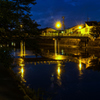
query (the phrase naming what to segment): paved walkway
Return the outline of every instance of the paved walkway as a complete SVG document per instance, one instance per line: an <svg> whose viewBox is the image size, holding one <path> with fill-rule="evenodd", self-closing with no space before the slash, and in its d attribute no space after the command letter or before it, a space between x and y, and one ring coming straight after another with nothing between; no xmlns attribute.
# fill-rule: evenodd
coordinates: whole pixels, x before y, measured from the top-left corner
<svg viewBox="0 0 100 100"><path fill-rule="evenodd" d="M8 70L1 65L0 66L0 100L24 100L23 97L24 97L24 93L21 92L23 91L20 91L19 87L18 89L18 84L16 82L12 77Z"/></svg>

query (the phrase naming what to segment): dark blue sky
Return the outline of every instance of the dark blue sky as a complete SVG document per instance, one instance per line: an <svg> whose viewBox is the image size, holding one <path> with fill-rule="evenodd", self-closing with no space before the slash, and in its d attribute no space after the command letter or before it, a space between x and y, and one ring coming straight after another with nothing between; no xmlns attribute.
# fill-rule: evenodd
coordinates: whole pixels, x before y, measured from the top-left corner
<svg viewBox="0 0 100 100"><path fill-rule="evenodd" d="M89 21L100 21L100 0L36 0L37 4L32 6L31 13L33 15L32 18L33 19L39 24L42 26L38 27L39 28L44 28L48 27L55 28L55 22L59 20L62 21L62 16L65 16L65 27L68 28L74 26L78 24L84 24L87 19L87 14L89 18Z"/></svg>

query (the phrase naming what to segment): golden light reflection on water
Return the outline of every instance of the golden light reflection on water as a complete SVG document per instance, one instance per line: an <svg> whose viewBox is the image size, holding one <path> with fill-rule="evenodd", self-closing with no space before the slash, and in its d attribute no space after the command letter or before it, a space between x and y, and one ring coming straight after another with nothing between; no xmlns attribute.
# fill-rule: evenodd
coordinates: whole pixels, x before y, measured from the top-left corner
<svg viewBox="0 0 100 100"><path fill-rule="evenodd" d="M79 62L79 69L81 72L82 68L81 59Z"/></svg>
<svg viewBox="0 0 100 100"><path fill-rule="evenodd" d="M79 76L81 76L83 74L82 69L82 65L81 61L82 62L80 57L79 62L78 68L79 70Z"/></svg>
<svg viewBox="0 0 100 100"><path fill-rule="evenodd" d="M61 79L61 66L60 61L58 61L57 68L57 82L59 86L62 84Z"/></svg>
<svg viewBox="0 0 100 100"><path fill-rule="evenodd" d="M18 61L20 68L19 69L20 77L21 75L21 80L24 82L26 82L24 78L25 68L24 70L25 63L24 65L24 60L21 58L19 58L19 63Z"/></svg>
<svg viewBox="0 0 100 100"><path fill-rule="evenodd" d="M24 68L22 66L21 71L21 77L24 78Z"/></svg>
<svg viewBox="0 0 100 100"><path fill-rule="evenodd" d="M61 55L55 55L54 58L56 60L64 60L65 58L65 56Z"/></svg>
<svg viewBox="0 0 100 100"><path fill-rule="evenodd" d="M20 56L22 57L26 55L25 52L26 54L25 47L25 42L21 41L20 44Z"/></svg>

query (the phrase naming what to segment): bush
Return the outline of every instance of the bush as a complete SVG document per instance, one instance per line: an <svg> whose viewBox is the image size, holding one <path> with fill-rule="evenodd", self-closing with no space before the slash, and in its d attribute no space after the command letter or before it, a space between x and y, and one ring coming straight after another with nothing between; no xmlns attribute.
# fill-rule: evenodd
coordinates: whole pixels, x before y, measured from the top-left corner
<svg viewBox="0 0 100 100"><path fill-rule="evenodd" d="M13 57L9 54L11 53L11 49L6 47L1 47L0 50L0 63L1 63L5 66L3 67L8 67L8 69L13 62Z"/></svg>

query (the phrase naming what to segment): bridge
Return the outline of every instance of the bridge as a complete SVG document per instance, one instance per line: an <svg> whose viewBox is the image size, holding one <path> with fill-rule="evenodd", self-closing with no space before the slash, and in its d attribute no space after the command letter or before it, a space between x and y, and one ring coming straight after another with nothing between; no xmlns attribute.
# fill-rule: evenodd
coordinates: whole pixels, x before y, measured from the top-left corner
<svg viewBox="0 0 100 100"><path fill-rule="evenodd" d="M89 39L94 40L94 37L92 35L88 34L74 34L68 33L70 34L66 33L44 33L39 36L42 38L73 38L82 39L86 38L84 39Z"/></svg>

